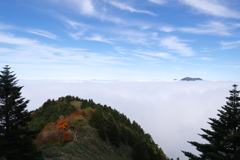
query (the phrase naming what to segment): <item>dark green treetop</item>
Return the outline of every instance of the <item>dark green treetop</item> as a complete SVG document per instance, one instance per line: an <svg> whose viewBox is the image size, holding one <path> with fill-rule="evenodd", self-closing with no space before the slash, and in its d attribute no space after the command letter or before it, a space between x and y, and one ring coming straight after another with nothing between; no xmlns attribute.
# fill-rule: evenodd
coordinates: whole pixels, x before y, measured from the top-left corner
<svg viewBox="0 0 240 160"><path fill-rule="evenodd" d="M217 114L219 119L209 118L211 122L207 122L211 125L212 130L202 129L205 134L200 134L201 137L209 142L209 144L201 144L197 142L188 142L191 144L196 147L196 148L201 154L197 156L189 152L182 151L191 160L240 160L240 102L239 91L237 89L237 85L233 85L233 89L230 92L230 97L227 97L227 102L222 108L222 110L218 110L220 113Z"/></svg>
<svg viewBox="0 0 240 160"><path fill-rule="evenodd" d="M10 67L6 65L3 69L0 74L0 158L9 160L14 159L14 160L23 159L41 159L41 153L37 151L35 147L32 143L31 137L32 133L28 130L28 126L27 122L30 122L31 119L30 114L26 109L28 101L21 97L21 92L22 86L17 85L18 79L17 81L14 73L10 71Z"/></svg>

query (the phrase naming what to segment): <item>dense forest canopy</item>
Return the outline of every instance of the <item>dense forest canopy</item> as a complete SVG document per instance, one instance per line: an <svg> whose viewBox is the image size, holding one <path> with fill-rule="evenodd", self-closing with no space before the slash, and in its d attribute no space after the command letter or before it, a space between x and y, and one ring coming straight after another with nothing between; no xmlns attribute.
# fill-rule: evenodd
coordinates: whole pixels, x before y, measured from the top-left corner
<svg viewBox="0 0 240 160"><path fill-rule="evenodd" d="M81 135L81 129L85 127L92 127L96 129L98 135L102 141L106 141L118 149L122 143L127 146L130 146L131 150L131 157L137 160L141 159L148 160L163 160L167 158L163 152L153 140L150 134L144 132L140 125L136 121L131 122L125 115L110 107L105 105L97 104L92 100L87 100L72 96L67 96L65 97L61 97L57 100L48 100L39 108L32 112L32 120L30 123L29 127L32 131L39 132L38 136L34 142L37 147L41 149L46 150L52 147L60 147L65 145L65 144L74 140L78 140L78 135Z"/></svg>

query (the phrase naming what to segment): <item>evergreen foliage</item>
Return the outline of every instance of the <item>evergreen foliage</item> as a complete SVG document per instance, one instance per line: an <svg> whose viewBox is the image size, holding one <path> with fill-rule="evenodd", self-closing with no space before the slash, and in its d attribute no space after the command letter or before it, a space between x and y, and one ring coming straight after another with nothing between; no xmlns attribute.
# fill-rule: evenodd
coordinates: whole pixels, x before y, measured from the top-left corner
<svg viewBox="0 0 240 160"><path fill-rule="evenodd" d="M120 143L120 138L119 133L118 131L116 122L114 118L111 115L107 117L106 125L107 129L107 133L109 140L114 146L119 147Z"/></svg>
<svg viewBox="0 0 240 160"><path fill-rule="evenodd" d="M182 151L184 154L192 160L240 160L240 102L239 91L237 91L237 85L233 85L233 89L230 92L230 97L227 97L227 102L222 108L222 110L217 110L221 113L218 114L219 119L209 118L211 122L207 122L211 125L212 130L202 129L205 134L201 134L199 135L210 143L208 144L201 144L197 142L188 142L196 147L201 154L197 156L189 152Z"/></svg>
<svg viewBox="0 0 240 160"><path fill-rule="evenodd" d="M120 113L116 110L106 105L97 104L91 99L87 100L78 98L79 97L66 96L68 97L60 97L57 101L53 100L49 100L43 104L44 105L32 113L33 120L31 123L31 129L41 131L44 127L48 128L48 123L54 122L55 126L60 120L64 120L68 122L69 126L66 131L70 133L76 133L71 127L72 125L77 126L80 126L75 124L75 115L81 113L83 118L83 127L89 125L97 129L97 133L100 138L104 141L109 142L117 149L118 147L121 148L121 143L131 147L133 152L139 152L137 147L134 146L142 142L145 146L144 151L150 159L155 160L167 159L162 150L154 143L150 135L144 133L144 131L138 123L134 121L132 123L124 114ZM54 129L39 133L38 137L35 144L41 148L47 148L53 146L58 142L60 138L56 137ZM77 134L81 135L81 129L79 129ZM50 143L49 142L49 139L54 139L54 141ZM63 113L62 110L67 111L67 113ZM73 106L77 104L80 104L80 106ZM44 143L49 143L48 144L44 146ZM76 118L81 121L80 118ZM47 137L43 135L49 135ZM137 149L132 149L135 147Z"/></svg>
<svg viewBox="0 0 240 160"><path fill-rule="evenodd" d="M89 125L90 125L95 128L99 129L105 126L105 123L104 116L103 116L101 111L99 110L98 110L92 114L92 116L89 121Z"/></svg>
<svg viewBox="0 0 240 160"><path fill-rule="evenodd" d="M18 79L17 81L14 73L10 71L10 67L5 66L3 71L1 71L0 78L0 159L14 160L25 159L42 159L41 154L32 143L32 139L31 138L33 133L28 130L28 122L30 122L31 118L30 112L27 111L26 108L29 101L21 97L21 92L20 92L23 87L17 85Z"/></svg>
<svg viewBox="0 0 240 160"><path fill-rule="evenodd" d="M77 111L76 110L76 109L70 102L75 100L76 99L75 97L67 96L64 99L63 97L56 101L54 100L47 100L40 108L36 110L31 114L35 115L31 117L33 118L29 127L32 131L39 132L40 132L45 125L51 122L53 122L57 120L60 116L64 116L69 115Z"/></svg>
<svg viewBox="0 0 240 160"><path fill-rule="evenodd" d="M98 135L102 140L106 141L107 139L106 131L105 131L103 127L102 127L98 129Z"/></svg>
<svg viewBox="0 0 240 160"><path fill-rule="evenodd" d="M133 160L151 160L149 156L148 155L146 146L147 145L143 142L139 143L136 143L138 144L134 145L132 153L132 156Z"/></svg>

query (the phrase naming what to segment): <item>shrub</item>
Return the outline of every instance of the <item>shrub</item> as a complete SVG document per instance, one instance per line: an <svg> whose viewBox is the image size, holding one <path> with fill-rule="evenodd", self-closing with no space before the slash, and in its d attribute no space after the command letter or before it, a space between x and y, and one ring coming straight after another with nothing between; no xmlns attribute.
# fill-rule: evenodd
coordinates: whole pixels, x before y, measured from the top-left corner
<svg viewBox="0 0 240 160"><path fill-rule="evenodd" d="M71 135L67 132L63 132L63 137L62 142L71 141L73 139Z"/></svg>
<svg viewBox="0 0 240 160"><path fill-rule="evenodd" d="M58 122L56 128L60 131L66 131L68 128L68 123L64 120L62 120Z"/></svg>
<svg viewBox="0 0 240 160"><path fill-rule="evenodd" d="M74 128L79 127L83 125L83 117L81 116L77 117L75 117L73 121L72 125Z"/></svg>

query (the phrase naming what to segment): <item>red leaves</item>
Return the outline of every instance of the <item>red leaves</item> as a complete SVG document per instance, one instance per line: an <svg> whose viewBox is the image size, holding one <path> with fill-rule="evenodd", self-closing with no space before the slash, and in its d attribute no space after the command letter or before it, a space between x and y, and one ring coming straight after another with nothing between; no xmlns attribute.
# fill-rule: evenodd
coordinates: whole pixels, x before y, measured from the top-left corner
<svg viewBox="0 0 240 160"><path fill-rule="evenodd" d="M70 136L68 132L63 132L63 137L62 142L69 141L71 141L73 139L72 136Z"/></svg>
<svg viewBox="0 0 240 160"><path fill-rule="evenodd" d="M44 147L42 146L48 145L50 146L56 142L67 142L73 140L73 137L67 132L70 127L70 126L75 127L80 126L87 122L86 117L84 115L85 112L86 116L91 115L94 111L95 113L96 109L91 109L90 112L89 110L87 115L85 111L86 110L79 110L72 114L73 115L64 116L60 116L58 120L55 122L51 122L45 125L41 133L40 132L34 141L34 144L39 148ZM58 107L58 103L54 106ZM85 120L85 122L84 123L84 118ZM41 109L40 107L39 110Z"/></svg>

